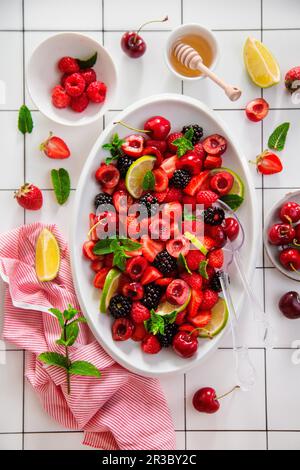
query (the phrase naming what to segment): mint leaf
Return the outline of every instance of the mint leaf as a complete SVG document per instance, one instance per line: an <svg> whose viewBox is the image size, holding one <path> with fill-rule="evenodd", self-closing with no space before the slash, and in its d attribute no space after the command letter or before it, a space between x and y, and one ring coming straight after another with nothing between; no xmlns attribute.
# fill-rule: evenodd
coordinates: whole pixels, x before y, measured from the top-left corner
<svg viewBox="0 0 300 470"><path fill-rule="evenodd" d="M150 311L151 315L150 319L144 322L145 327L148 332L153 334L155 335L159 333L164 335L164 331L165 323L163 317L163 316L156 314L156 313L153 309Z"/></svg>
<svg viewBox="0 0 300 470"><path fill-rule="evenodd" d="M93 253L97 255L100 255L109 254L113 252L113 249L111 245L112 240L108 239L103 239L105 240L99 240L96 244L93 249Z"/></svg>
<svg viewBox="0 0 300 470"><path fill-rule="evenodd" d="M18 119L18 128L21 133L25 135L27 133L31 133L33 129L33 123L32 116L30 111L27 107L26 105L22 105L19 110Z"/></svg>
<svg viewBox="0 0 300 470"><path fill-rule="evenodd" d="M176 139L171 143L177 147L177 155L179 158L184 155L189 150L193 150L194 147L192 143L192 138L194 134L194 132L193 128L190 128L184 135L184 136L178 139Z"/></svg>
<svg viewBox="0 0 300 470"><path fill-rule="evenodd" d="M80 68L81 69L85 69L90 68L94 66L97 60L97 53L96 51L93 55L86 59L76 59Z"/></svg>
<svg viewBox="0 0 300 470"><path fill-rule="evenodd" d="M119 249L114 252L113 262L113 266L117 266L121 271L124 271L126 266L126 261L127 257L121 247L119 247Z"/></svg>
<svg viewBox="0 0 300 470"><path fill-rule="evenodd" d="M64 310L63 315L65 320L70 320L74 318L79 312L69 304L68 307L68 309Z"/></svg>
<svg viewBox="0 0 300 470"><path fill-rule="evenodd" d="M181 253L180 252L178 259L179 262L185 269L189 274L193 274L192 273L187 264L187 262L185 256Z"/></svg>
<svg viewBox="0 0 300 470"><path fill-rule="evenodd" d="M143 179L142 186L143 189L146 190L153 190L155 185L155 177L152 171L148 170L150 171L147 171Z"/></svg>
<svg viewBox="0 0 300 470"><path fill-rule="evenodd" d="M64 326L64 317L62 312L57 309L53 308L50 308L49 311L50 312L54 315L56 316L57 320L58 320L61 327L62 329Z"/></svg>
<svg viewBox="0 0 300 470"><path fill-rule="evenodd" d="M244 198L236 194L229 194L222 196L220 199L225 203L234 211L238 209L243 202L244 200Z"/></svg>
<svg viewBox="0 0 300 470"><path fill-rule="evenodd" d="M170 314L164 315L164 318L163 316L165 322L171 324L173 324L175 321L177 317L178 312L176 311L171 312Z"/></svg>
<svg viewBox="0 0 300 470"><path fill-rule="evenodd" d="M110 143L107 143L102 146L103 149L110 151L111 157L106 158L105 164L109 164L113 161L118 159L121 155L121 147L124 142L125 142L122 138L121 140L116 132L112 138Z"/></svg>
<svg viewBox="0 0 300 470"><path fill-rule="evenodd" d="M197 219L196 215L193 214L189 212L184 212L184 217L183 215L184 220L194 221L197 220Z"/></svg>
<svg viewBox="0 0 300 470"><path fill-rule="evenodd" d="M99 377L101 376L101 373L98 368L97 368L92 364L86 361L74 361L69 368L69 373L73 375Z"/></svg>
<svg viewBox="0 0 300 470"><path fill-rule="evenodd" d="M205 279L209 279L209 277L207 271L208 260L204 260L200 262L198 272L199 270L199 274Z"/></svg>
<svg viewBox="0 0 300 470"><path fill-rule="evenodd" d="M62 205L63 204L68 200L70 194L70 190L71 186L69 173L65 169L61 168L58 170L53 169L51 172L51 177L54 190L55 194L58 204Z"/></svg>
<svg viewBox="0 0 300 470"><path fill-rule="evenodd" d="M280 151L284 149L285 144L288 131L290 126L290 122L285 122L277 127L273 132L269 138L268 142L268 146L271 150L272 149Z"/></svg>
<svg viewBox="0 0 300 470"><path fill-rule="evenodd" d="M51 365L66 369L68 369L68 361L66 357L61 354L53 352L44 352L39 355L38 358L40 361L48 365Z"/></svg>
<svg viewBox="0 0 300 470"><path fill-rule="evenodd" d="M126 251L133 251L137 250L142 246L141 243L133 241L129 239L120 239L122 246Z"/></svg>

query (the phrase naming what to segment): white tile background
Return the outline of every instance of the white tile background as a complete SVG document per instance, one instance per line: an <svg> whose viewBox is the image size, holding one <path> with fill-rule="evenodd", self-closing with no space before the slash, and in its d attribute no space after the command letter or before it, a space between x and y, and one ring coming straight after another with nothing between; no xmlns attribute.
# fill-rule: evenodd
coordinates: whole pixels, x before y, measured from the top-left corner
<svg viewBox="0 0 300 470"><path fill-rule="evenodd" d="M264 178L253 173L258 200L258 209L261 229L267 209L280 197L291 189L299 187L299 128L300 108L293 104L281 85L261 92L248 81L242 62L242 45L248 34L263 39L279 60L283 75L292 66L299 65L300 5L299 0L253 0L246 5L238 0L211 0L207 3L196 0L151 0L135 0L79 0L42 2L38 0L0 0L0 79L8 83L6 103L0 105L1 152L0 193L0 232L5 231L24 223L39 220L56 222L64 233L68 235L72 197L62 209L56 205L49 183L50 160L43 158L36 149L51 129L67 140L73 151L72 160L66 162L72 176L72 186L75 190L82 166L97 135L117 110L142 97L159 92L182 92L203 100L220 114L242 145L246 160L252 159L264 148L269 134L276 125L286 120L292 123L283 157L285 168L282 174ZM291 362L291 343L300 336L300 320L290 322L280 315L277 308L278 299L286 290L297 289L295 283L284 278L271 267L264 253L261 241L257 250L257 267L253 284L262 304L271 315L274 326L279 333L278 347L269 353L259 346L248 307L244 308L240 324L244 336L250 347L250 353L257 372L257 385L248 395L238 392L223 401L220 412L212 416L198 414L191 405L192 394L201 386L214 386L220 394L234 386L234 365L229 334L225 337L219 350L193 373L162 381L174 421L178 449L300 449L299 369ZM16 130L17 109L24 102L34 109L26 91L24 70L32 50L41 40L59 30L81 30L102 42L113 55L119 68L120 86L116 110L110 110L102 121L81 130L78 136L69 129L56 126L35 110L33 115L36 127L32 134L23 138ZM6 364L0 366L0 449L81 449L81 433L64 430L44 413L30 386L23 381L24 355L9 344L5 344ZM162 59L163 49L169 30L180 23L193 21L205 24L214 29L222 48L222 56L217 71L230 81L241 85L245 93L239 103L231 103L208 81L190 84L182 83L167 72ZM171 20L167 23L154 25L144 35L148 45L147 55L138 61L132 61L121 52L119 44L122 31L137 28L139 24L152 18L161 18L168 13ZM33 181L44 189L45 205L39 213L26 213L13 201L13 191L24 181ZM269 116L263 123L253 124L246 119L242 110L246 102L261 95L267 99L272 109Z"/></svg>

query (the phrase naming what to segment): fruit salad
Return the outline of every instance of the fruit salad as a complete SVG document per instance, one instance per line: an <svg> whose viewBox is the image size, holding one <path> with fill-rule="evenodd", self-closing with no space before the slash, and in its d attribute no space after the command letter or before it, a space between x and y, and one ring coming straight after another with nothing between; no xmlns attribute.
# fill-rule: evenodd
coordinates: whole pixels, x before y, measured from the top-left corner
<svg viewBox="0 0 300 470"><path fill-rule="evenodd" d="M124 138L114 134L111 141L102 146L108 154L94 174L99 186L99 193L95 195L94 203L95 211L89 215L90 228L87 241L83 244L83 254L90 262L94 275L94 288L101 289L100 312L109 314L112 319L112 336L115 341L133 340L140 343L144 353L156 354L163 348L172 348L175 353L184 358L192 357L196 353L201 341L208 340L220 333L226 325L228 314L225 302L221 296L220 274L224 259L223 249L228 239L232 241L239 235L239 225L235 217L228 217L217 202L220 198L236 209L243 202L244 188L241 178L233 171L222 165L226 157L227 141L223 136L216 134L205 136L200 124L187 124L180 130L171 131L171 123L163 116L154 116L147 120L142 129L138 130Z"/></svg>

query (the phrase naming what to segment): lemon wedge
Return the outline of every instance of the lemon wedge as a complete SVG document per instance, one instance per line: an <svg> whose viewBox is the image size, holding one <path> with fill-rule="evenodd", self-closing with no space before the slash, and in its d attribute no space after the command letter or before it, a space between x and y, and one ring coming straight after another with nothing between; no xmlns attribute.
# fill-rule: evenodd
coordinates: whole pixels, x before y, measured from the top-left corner
<svg viewBox="0 0 300 470"><path fill-rule="evenodd" d="M143 191L143 182L145 174L149 171L152 171L155 163L156 157L146 155L136 160L129 168L126 175L125 181L126 187L131 196L137 199L142 195Z"/></svg>
<svg viewBox="0 0 300 470"><path fill-rule="evenodd" d="M262 88L268 88L280 82L280 69L276 60L268 48L260 41L254 38L248 37L244 46L244 60L247 71L252 81L258 86Z"/></svg>
<svg viewBox="0 0 300 470"><path fill-rule="evenodd" d="M35 267L38 280L42 282L49 281L55 279L58 273L60 265L60 251L58 243L55 237L52 232L45 228L41 232L37 240L36 247Z"/></svg>

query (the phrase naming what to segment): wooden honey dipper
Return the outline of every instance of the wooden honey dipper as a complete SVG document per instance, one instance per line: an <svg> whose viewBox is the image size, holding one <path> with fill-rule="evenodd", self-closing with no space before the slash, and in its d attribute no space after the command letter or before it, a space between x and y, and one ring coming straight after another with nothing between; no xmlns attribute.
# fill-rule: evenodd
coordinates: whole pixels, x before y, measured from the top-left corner
<svg viewBox="0 0 300 470"><path fill-rule="evenodd" d="M193 70L198 70L215 82L219 86L223 89L231 101L235 101L239 99L241 95L242 91L238 88L230 85L226 83L207 67L204 65L203 60L199 53L192 47L180 41L177 41L174 46L174 53L177 58L184 66Z"/></svg>

